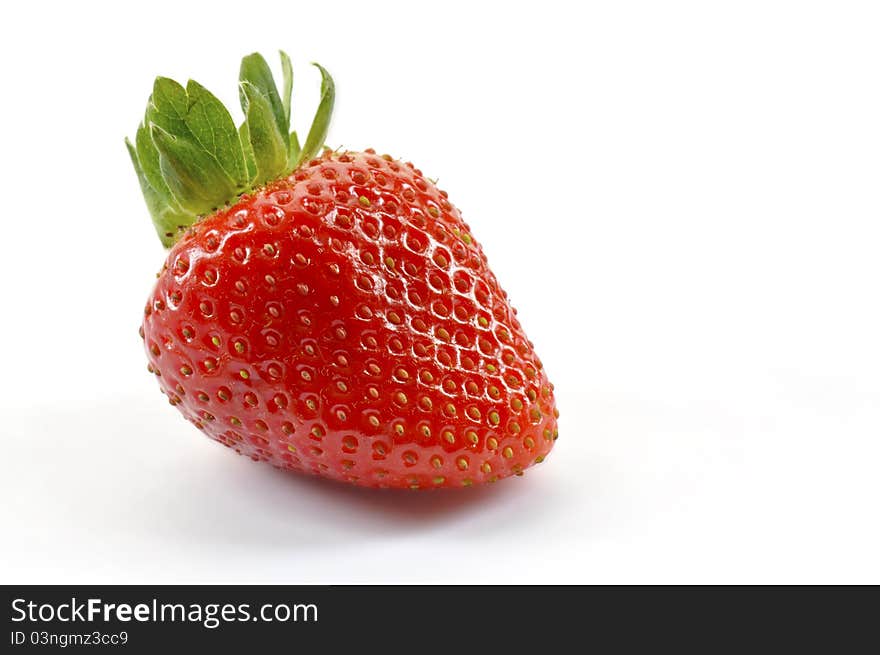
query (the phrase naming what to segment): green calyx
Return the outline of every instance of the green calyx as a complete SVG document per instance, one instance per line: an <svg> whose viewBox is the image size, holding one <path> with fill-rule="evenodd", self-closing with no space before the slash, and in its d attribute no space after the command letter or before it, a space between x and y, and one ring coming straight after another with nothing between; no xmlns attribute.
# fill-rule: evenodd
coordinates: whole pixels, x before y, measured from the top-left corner
<svg viewBox="0 0 880 655"><path fill-rule="evenodd" d="M168 78L156 78L143 121L138 128L134 143L126 138L126 144L155 227L164 246L170 247L183 229L191 225L201 216L215 211L256 187L289 174L304 162L310 161L321 149L327 134L335 96L334 81L323 67L315 63L322 76L321 99L305 143L301 146L295 131L291 132L292 69L289 57L281 51L283 86L280 94L265 58L256 53L244 57L240 68L239 96L245 119L237 129L227 108L204 87L190 79L185 87Z"/></svg>

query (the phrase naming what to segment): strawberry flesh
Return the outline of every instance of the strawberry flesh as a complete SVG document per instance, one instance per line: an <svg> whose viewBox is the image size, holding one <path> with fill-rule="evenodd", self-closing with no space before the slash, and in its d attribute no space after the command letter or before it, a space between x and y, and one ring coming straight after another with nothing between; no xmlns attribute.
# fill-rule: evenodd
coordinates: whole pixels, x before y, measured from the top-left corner
<svg viewBox="0 0 880 655"><path fill-rule="evenodd" d="M248 457L282 468L372 487L416 488L457 487L497 481L545 459L557 436L557 416L552 385L469 228L443 192L411 165L372 153L325 153L288 177L241 197L235 205L197 221L173 246L146 307L142 330L149 363L169 401L206 435Z"/></svg>

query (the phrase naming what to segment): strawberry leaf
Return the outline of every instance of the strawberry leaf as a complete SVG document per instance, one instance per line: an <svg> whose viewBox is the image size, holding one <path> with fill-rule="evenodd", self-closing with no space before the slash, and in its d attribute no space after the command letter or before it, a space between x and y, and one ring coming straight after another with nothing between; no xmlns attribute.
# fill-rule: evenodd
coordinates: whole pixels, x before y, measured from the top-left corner
<svg viewBox="0 0 880 655"><path fill-rule="evenodd" d="M244 121L239 128L239 135L245 159L248 175L248 179L252 182L257 178L257 169L254 151L250 142L250 138L247 121Z"/></svg>
<svg viewBox="0 0 880 655"><path fill-rule="evenodd" d="M150 98L146 114L146 122L157 125L169 134L179 137L192 137L186 122L186 116L189 104L186 89L170 78L157 77L154 83L153 92Z"/></svg>
<svg viewBox="0 0 880 655"><path fill-rule="evenodd" d="M138 159L142 173L153 190L167 204L179 208L170 191L161 173L159 161L159 153L152 140L148 128L142 122L137 129L135 142Z"/></svg>
<svg viewBox="0 0 880 655"><path fill-rule="evenodd" d="M326 70L318 64L314 63L321 73L322 77L321 92L321 98L311 127L297 162L297 165L311 160L322 147L327 134L335 99L335 86L332 78Z"/></svg>
<svg viewBox="0 0 880 655"><path fill-rule="evenodd" d="M136 147L127 138L125 142L149 211L153 218L155 227L163 245L171 246L179 229L189 224L188 217L179 208L172 206L168 203L169 196L159 192L151 185L143 171Z"/></svg>
<svg viewBox="0 0 880 655"><path fill-rule="evenodd" d="M285 123L284 128L289 130L291 115L291 105L293 81L293 74L291 62L289 56L283 51L279 51L282 65L283 83L283 89L281 97L284 111Z"/></svg>
<svg viewBox="0 0 880 655"><path fill-rule="evenodd" d="M241 94L244 99L243 105L246 116L246 127L248 139L253 152L257 173L255 178L257 183L262 183L283 175L288 167L288 144L286 140L287 135L279 130L270 102L259 89L248 81L242 81L240 85Z"/></svg>
<svg viewBox="0 0 880 655"><path fill-rule="evenodd" d="M234 181L240 189L244 190L250 179L248 175L239 135L231 116L224 106L216 97L195 81L190 80L187 84L186 91L188 98L188 106L185 121L190 132L201 147L214 158L230 179Z"/></svg>
<svg viewBox="0 0 880 655"><path fill-rule="evenodd" d="M247 115L249 99L244 92L243 84L248 83L261 93L267 101L275 121L278 133L280 134L286 150L288 141L289 120L285 106L279 94L270 69L264 58L257 52L242 58L239 77L240 83L240 100L243 112Z"/></svg>
<svg viewBox="0 0 880 655"><path fill-rule="evenodd" d="M176 137L155 124L151 126L151 137L159 153L160 167L162 175L172 193L184 210L195 215L203 214L217 209L228 199L236 196L237 188L212 156L199 145L185 138Z"/></svg>
<svg viewBox="0 0 880 655"><path fill-rule="evenodd" d="M294 167L299 159L301 149L298 137L296 131L290 133L289 150L289 160Z"/></svg>

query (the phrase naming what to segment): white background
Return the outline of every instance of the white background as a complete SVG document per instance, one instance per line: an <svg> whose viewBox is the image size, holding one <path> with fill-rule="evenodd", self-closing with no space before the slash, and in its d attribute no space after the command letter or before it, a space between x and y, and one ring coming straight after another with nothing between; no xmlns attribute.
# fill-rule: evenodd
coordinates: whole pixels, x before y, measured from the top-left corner
<svg viewBox="0 0 880 655"><path fill-rule="evenodd" d="M153 3L144 4L12 3L3 12L0 163L3 182L0 320L0 582L879 582L880 437L880 17L873 2L505 3L255 2ZM235 108L238 58L258 48L276 64L275 49L288 49L296 69L294 110L300 130L311 119L319 78L308 62L318 60L335 75L339 101L328 144L378 149L412 161L447 189L482 243L558 390L561 437L550 459L521 478L457 493L379 493L298 478L250 463L201 437L159 395L136 334L144 300L163 259L122 142L140 120L154 75L194 77Z"/></svg>

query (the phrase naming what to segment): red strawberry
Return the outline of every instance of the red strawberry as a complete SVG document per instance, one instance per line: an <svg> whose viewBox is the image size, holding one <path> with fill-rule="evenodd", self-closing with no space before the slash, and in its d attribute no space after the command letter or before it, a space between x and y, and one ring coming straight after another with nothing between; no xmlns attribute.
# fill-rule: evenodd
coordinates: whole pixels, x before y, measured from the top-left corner
<svg viewBox="0 0 880 655"><path fill-rule="evenodd" d="M320 151L335 96L331 78L323 69L322 101L303 149L289 132L290 64L283 52L284 95L278 93L265 61L257 54L242 60L241 97L246 120L238 131L221 103L193 81L185 88L159 77L136 141L128 146L159 235L171 249L146 308L142 331L152 371L171 403L208 436L257 461L367 486L429 488L493 482L543 460L558 435L552 386L470 229L445 194L411 165L368 150L362 153Z"/></svg>

